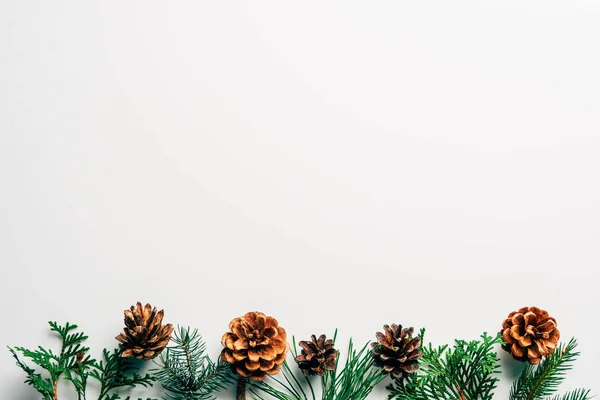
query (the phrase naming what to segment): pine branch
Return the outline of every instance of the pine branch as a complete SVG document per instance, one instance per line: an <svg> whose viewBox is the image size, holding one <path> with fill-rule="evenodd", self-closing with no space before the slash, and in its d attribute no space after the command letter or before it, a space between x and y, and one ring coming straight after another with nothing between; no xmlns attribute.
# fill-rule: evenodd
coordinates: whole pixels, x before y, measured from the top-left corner
<svg viewBox="0 0 600 400"><path fill-rule="evenodd" d="M566 373L572 369L575 361L581 353L574 351L577 346L577 342L574 337L565 345L561 343L551 356L545 358L537 365L528 364L519 377L512 385L509 398L511 400L533 400L542 399L548 396L555 394L559 386L566 379Z"/></svg>
<svg viewBox="0 0 600 400"><path fill-rule="evenodd" d="M450 399L463 400L491 400L498 381L497 375L500 368L499 360L493 346L502 342L499 335L493 337L484 332L480 340L469 341L457 340L451 349L446 345L435 348L430 344L422 347L423 354L420 371L398 380L387 387L390 392L388 398L403 400L446 400ZM424 330L421 330L420 337L424 337Z"/></svg>
<svg viewBox="0 0 600 400"><path fill-rule="evenodd" d="M562 395L556 395L550 400L588 400L592 398L594 396L590 396L590 390L580 388L569 392Z"/></svg>
<svg viewBox="0 0 600 400"><path fill-rule="evenodd" d="M201 336L196 329L179 327L171 339L174 344L165 349L157 364L159 368L153 370L156 378L163 386L169 399L196 400L214 399L213 393L224 389L234 383L236 379L230 371L229 365L220 360L215 363L206 354L206 346Z"/></svg>
<svg viewBox="0 0 600 400"><path fill-rule="evenodd" d="M338 363L333 371L326 371L321 380L321 400L328 400L347 399L360 400L366 399L376 385L382 381L385 376L381 370L373 368L373 359L367 344L358 350L354 346L351 338L348 348L348 356L343 367L338 369ZM250 382L250 392L258 399L262 400L267 399L262 395L267 395L280 400L317 400L310 378L303 376L297 376L285 361L279 375L271 377L265 382ZM297 356L294 338L294 346L292 350L292 356Z"/></svg>
<svg viewBox="0 0 600 400"><path fill-rule="evenodd" d="M337 368L331 376L331 379L326 379L330 376L325 374L324 391L323 400L348 399L362 400L367 398L375 386L385 378L384 372L380 369L373 368L373 358L369 347L369 343L365 344L358 352L353 346L352 338L349 340L348 357L343 368L339 374Z"/></svg>

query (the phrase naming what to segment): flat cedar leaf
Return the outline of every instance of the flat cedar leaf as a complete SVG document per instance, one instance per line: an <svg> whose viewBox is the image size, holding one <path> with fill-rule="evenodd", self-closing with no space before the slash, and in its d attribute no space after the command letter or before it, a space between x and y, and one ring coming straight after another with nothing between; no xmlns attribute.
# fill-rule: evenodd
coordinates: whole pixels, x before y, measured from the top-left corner
<svg viewBox="0 0 600 400"><path fill-rule="evenodd" d="M26 383L34 388L42 395L44 400L54 400L54 384L61 378L71 382L79 398L86 399L87 379L91 377L98 380L101 385L99 400L118 400L122 397L116 393L108 393L113 389L124 386L133 387L138 385L146 387L152 386L154 379L150 374L140 375L131 361L122 357L118 349L111 353L105 349L103 353L104 359L98 362L88 354L89 348L82 344L89 337L82 332L76 332L77 326L68 322L63 326L53 321L49 321L50 330L61 337L61 348L59 354L39 346L35 351L20 347L8 348L18 365L27 375ZM18 356L18 352L35 364L48 372L51 378L45 378L22 361Z"/></svg>
<svg viewBox="0 0 600 400"><path fill-rule="evenodd" d="M491 400L498 381L497 375L500 371L500 363L494 347L502 342L499 335L493 336L483 333L480 340L466 341L457 339L452 347L445 345L435 348L430 344L422 346L423 357L420 362L420 370L401 379L397 379L387 387L389 391L388 399L415 400L478 399L485 400ZM424 338L424 330L421 330L420 337Z"/></svg>

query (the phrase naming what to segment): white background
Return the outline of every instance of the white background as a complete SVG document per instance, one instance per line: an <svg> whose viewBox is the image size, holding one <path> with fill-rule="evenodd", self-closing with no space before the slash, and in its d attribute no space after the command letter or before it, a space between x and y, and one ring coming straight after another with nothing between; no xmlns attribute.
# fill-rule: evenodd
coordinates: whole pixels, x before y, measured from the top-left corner
<svg viewBox="0 0 600 400"><path fill-rule="evenodd" d="M93 355L116 344L113 338L122 328L122 310L138 300L165 308L167 322L199 327L216 357L229 320L250 310L264 310L299 339L340 328L339 347L345 347L350 335L363 344L386 322L428 328L428 339L439 344L498 330L505 315L523 305L538 305L556 317L564 340L577 335L582 355L563 389L586 386L600 394L598 382L600 191L600 2L591 0L405 1L229 1L0 1L0 251L2 318L0 345L57 345L46 326L48 320L76 322L89 334ZM0 399L38 400L6 350L0 354ZM506 398L514 364L503 354L504 371L497 398ZM383 389L371 398L385 398Z"/></svg>

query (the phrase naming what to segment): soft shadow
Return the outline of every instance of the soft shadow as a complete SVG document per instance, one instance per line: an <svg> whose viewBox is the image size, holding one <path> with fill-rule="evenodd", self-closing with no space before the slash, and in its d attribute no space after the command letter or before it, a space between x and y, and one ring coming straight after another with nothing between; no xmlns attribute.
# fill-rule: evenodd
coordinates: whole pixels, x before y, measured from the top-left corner
<svg viewBox="0 0 600 400"><path fill-rule="evenodd" d="M147 370L148 368L148 364L152 364L149 362L132 357L129 357L128 360L127 360L131 367L128 372L129 376L135 372L139 372L141 374Z"/></svg>
<svg viewBox="0 0 600 400"><path fill-rule="evenodd" d="M521 362L514 359L512 357L509 353L505 351L500 351L500 359L502 367L503 372L507 373L507 376L514 380L519 377L526 366L526 362Z"/></svg>
<svg viewBox="0 0 600 400"><path fill-rule="evenodd" d="M37 391L31 387L21 382L17 382L16 380L13 382L11 382L10 387L7 392L9 396L7 397L11 399L28 400L39 400L41 395Z"/></svg>

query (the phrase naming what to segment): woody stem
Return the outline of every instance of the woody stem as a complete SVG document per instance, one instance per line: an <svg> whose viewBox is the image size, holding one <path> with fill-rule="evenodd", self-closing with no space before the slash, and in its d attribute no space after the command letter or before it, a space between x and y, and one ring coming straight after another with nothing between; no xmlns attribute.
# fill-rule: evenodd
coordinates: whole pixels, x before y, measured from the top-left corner
<svg viewBox="0 0 600 400"><path fill-rule="evenodd" d="M240 376L237 385L237 393L236 400L246 400L246 378Z"/></svg>

